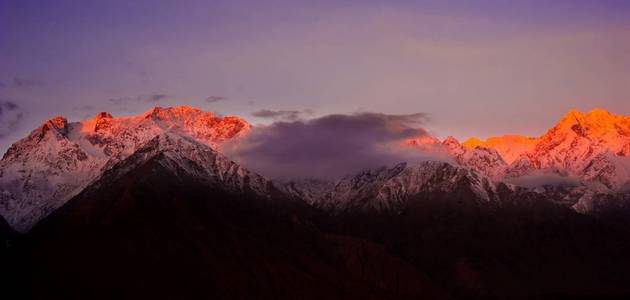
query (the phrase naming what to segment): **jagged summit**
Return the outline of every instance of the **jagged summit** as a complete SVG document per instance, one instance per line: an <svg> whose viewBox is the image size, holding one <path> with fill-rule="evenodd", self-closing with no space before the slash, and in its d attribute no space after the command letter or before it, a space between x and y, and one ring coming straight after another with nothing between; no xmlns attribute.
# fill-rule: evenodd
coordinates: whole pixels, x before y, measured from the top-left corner
<svg viewBox="0 0 630 300"><path fill-rule="evenodd" d="M62 116L57 116L45 122L42 126L42 132L45 133L50 130L55 130L61 134L63 135L67 134L68 130L68 122L66 118Z"/></svg>
<svg viewBox="0 0 630 300"><path fill-rule="evenodd" d="M174 107L156 107L152 108L143 114L145 118L154 118L158 119L163 120L184 119L192 117L199 114L203 114L207 115L214 116L214 114L210 112L204 112L196 108L189 106L176 106Z"/></svg>
<svg viewBox="0 0 630 300"><path fill-rule="evenodd" d="M452 136L449 136L443 140L442 143L444 145L450 145L459 146L460 144L460 143L456 138Z"/></svg>
<svg viewBox="0 0 630 300"><path fill-rule="evenodd" d="M113 117L110 113L106 112L100 112L95 116L95 120L98 121L102 120L103 119L112 119Z"/></svg>
<svg viewBox="0 0 630 300"><path fill-rule="evenodd" d="M577 119L582 117L584 114L580 112L575 109L570 109L562 118L561 116L560 123L561 123L566 120L569 121Z"/></svg>
<svg viewBox="0 0 630 300"><path fill-rule="evenodd" d="M572 110L563 117L551 130L572 130L581 135L592 137L600 137L612 132L627 131L629 127L630 117L612 114L606 110L600 108L596 108L587 113L582 113L575 110Z"/></svg>
<svg viewBox="0 0 630 300"><path fill-rule="evenodd" d="M581 112L575 109L570 110L563 116L560 118L559 122L575 120L579 121L585 119L585 118L590 119L602 119L618 117L611 113L607 110L602 108L594 108L587 112Z"/></svg>
<svg viewBox="0 0 630 300"><path fill-rule="evenodd" d="M601 116L614 116L608 110L601 108L593 108L593 109L586 113L578 111L579 110L573 109L569 110L561 119L561 120L574 118L575 119L583 118L584 117L588 116L592 117Z"/></svg>
<svg viewBox="0 0 630 300"><path fill-rule="evenodd" d="M66 129L67 125L68 122L66 118L62 116L57 116L47 121L46 124L50 124L54 126L57 129L62 130Z"/></svg>

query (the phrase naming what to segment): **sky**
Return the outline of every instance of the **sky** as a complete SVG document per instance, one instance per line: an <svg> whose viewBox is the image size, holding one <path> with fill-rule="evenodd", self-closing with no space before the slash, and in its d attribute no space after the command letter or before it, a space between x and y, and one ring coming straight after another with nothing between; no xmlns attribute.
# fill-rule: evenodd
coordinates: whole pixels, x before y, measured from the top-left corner
<svg viewBox="0 0 630 300"><path fill-rule="evenodd" d="M91 117L102 110L116 115L139 114L154 106L189 105L223 114L238 115L255 124L267 124L275 120L357 113L402 114L422 113L427 118L423 126L431 134L443 138L449 135L462 139L473 136L482 138L509 133L539 136L571 108L587 111L598 106L617 114L630 115L630 1L614 0L501 1L497 0L383 1L300 1L156 1L64 1L0 0L0 151L51 117L62 115L73 121Z"/></svg>

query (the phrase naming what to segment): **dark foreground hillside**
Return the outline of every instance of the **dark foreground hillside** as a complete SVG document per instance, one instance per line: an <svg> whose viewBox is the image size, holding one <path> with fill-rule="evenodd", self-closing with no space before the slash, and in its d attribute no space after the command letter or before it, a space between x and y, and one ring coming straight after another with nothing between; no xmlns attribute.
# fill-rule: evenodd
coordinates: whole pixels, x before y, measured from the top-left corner
<svg viewBox="0 0 630 300"><path fill-rule="evenodd" d="M554 299L561 298L625 298L630 292L630 228L624 216L594 218L579 215L535 197L489 206L472 199L470 191L463 188L448 194L423 194L413 197L400 215L360 213L326 216L300 202L283 197L280 192L267 199L245 192L234 192L198 179L184 176L185 172L163 167L164 156L157 156L123 176L106 176L39 224L27 235L17 236L4 223L0 224L4 246L2 250L2 281L11 299L382 299L503 299L526 298Z"/></svg>
<svg viewBox="0 0 630 300"><path fill-rule="evenodd" d="M23 268L28 268L12 291L25 298L48 299L342 299L414 299L425 297L440 299L447 298L447 294L421 271L398 257L391 255L384 247L366 240L321 232L313 222L316 213L302 203L282 198L261 199L246 193L235 194L192 178L181 177L181 173L162 167L161 157L157 157L121 178L106 178L71 201L32 230L18 245Z"/></svg>
<svg viewBox="0 0 630 300"><path fill-rule="evenodd" d="M397 255L427 274L455 298L479 298L512 299L516 298L567 299L626 299L630 294L630 225L626 216L602 216L597 218L581 215L541 199L520 199L493 209L470 203L469 193L433 194L420 195L399 215L365 214L347 215L327 219L331 223L321 226L338 234L356 236L384 245L393 255Z"/></svg>

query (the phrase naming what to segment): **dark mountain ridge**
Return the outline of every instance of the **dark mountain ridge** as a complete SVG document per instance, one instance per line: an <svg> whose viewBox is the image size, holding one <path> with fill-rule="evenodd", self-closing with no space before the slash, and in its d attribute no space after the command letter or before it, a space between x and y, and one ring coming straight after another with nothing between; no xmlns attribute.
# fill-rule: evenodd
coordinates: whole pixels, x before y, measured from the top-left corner
<svg viewBox="0 0 630 300"><path fill-rule="evenodd" d="M30 266L22 296L38 299L82 299L86 298L121 299L154 298L163 299L186 298L235 299L415 299L419 297L447 298L446 294L420 271L399 258L391 255L381 246L363 239L340 236L320 231L315 224L318 213L304 203L285 198L280 193L269 199L247 190L240 192L190 175L190 169L183 169L168 150L155 152L138 165L138 157L132 157L106 173L97 182L47 217L25 236L19 245L21 260ZM198 169L205 167L187 161Z"/></svg>

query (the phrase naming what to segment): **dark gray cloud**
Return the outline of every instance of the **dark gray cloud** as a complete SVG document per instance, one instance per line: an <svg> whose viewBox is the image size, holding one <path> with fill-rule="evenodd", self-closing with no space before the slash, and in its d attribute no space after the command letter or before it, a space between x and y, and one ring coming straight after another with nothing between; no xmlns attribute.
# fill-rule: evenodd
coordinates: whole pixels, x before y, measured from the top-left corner
<svg viewBox="0 0 630 300"><path fill-rule="evenodd" d="M251 114L252 116L261 118L272 119L276 121L297 121L303 119L303 116L307 116L313 114L312 110L307 109L302 111L294 110L274 110L262 109Z"/></svg>
<svg viewBox="0 0 630 300"><path fill-rule="evenodd" d="M76 110L82 112L91 112L95 110L97 108L93 105L87 104L85 105L83 105L76 107Z"/></svg>
<svg viewBox="0 0 630 300"><path fill-rule="evenodd" d="M422 136L427 134L420 126L426 118L424 114L392 115L373 113L361 113L350 115L330 115L305 121L277 122L267 126L254 127L248 135L225 145L223 150L232 158L249 168L271 178L309 178L332 179L366 169L392 165L403 161L412 162L437 157L436 153L422 152L415 148L401 146L402 142L409 138Z"/></svg>
<svg viewBox="0 0 630 300"><path fill-rule="evenodd" d="M204 99L208 103L213 103L221 101L227 100L227 98L222 96L210 96Z"/></svg>
<svg viewBox="0 0 630 300"><path fill-rule="evenodd" d="M13 130L15 130L20 123L24 116L24 112L22 108L17 105L16 103L6 99L0 99L0 139L2 139L9 135Z"/></svg>
<svg viewBox="0 0 630 300"><path fill-rule="evenodd" d="M573 176L569 176L552 173L550 173L543 171L539 171L527 175L507 180L507 182L520 186L530 188L534 188L546 186L576 186L580 184L580 179Z"/></svg>
<svg viewBox="0 0 630 300"><path fill-rule="evenodd" d="M12 82L14 86L24 88L28 88L41 86L44 84L42 80L28 78L14 77Z"/></svg>
<svg viewBox="0 0 630 300"><path fill-rule="evenodd" d="M158 102L161 100L170 98L171 97L165 94L150 94L152 95L148 95L141 99L144 100L146 102Z"/></svg>
<svg viewBox="0 0 630 300"><path fill-rule="evenodd" d="M123 97L119 98L112 98L108 99L108 102L111 104L115 105L119 105L127 103L131 101L133 101L134 98L128 97Z"/></svg>
<svg viewBox="0 0 630 300"><path fill-rule="evenodd" d="M172 96L162 93L154 93L146 95L141 95L134 97L124 97L107 99L109 103L115 105L119 105L126 104L131 102L142 103L156 103L162 100L174 98Z"/></svg>
<svg viewBox="0 0 630 300"><path fill-rule="evenodd" d="M97 109L94 105L88 104L84 104L86 105L81 105L74 108L74 111L78 113L82 119L87 119L91 117L96 113Z"/></svg>

